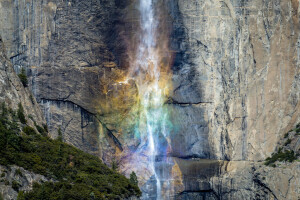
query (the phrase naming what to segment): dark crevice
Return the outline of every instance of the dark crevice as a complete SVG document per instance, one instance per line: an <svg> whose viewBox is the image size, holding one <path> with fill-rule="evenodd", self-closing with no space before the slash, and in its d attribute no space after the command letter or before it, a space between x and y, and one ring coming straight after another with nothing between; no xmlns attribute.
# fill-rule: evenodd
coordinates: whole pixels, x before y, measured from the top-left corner
<svg viewBox="0 0 300 200"><path fill-rule="evenodd" d="M108 128L107 127L104 123L102 123L100 119L96 117L96 118L102 125L107 131L108 136L113 139L115 145L122 151L123 151L123 148L121 143L114 135L112 131Z"/></svg>
<svg viewBox="0 0 300 200"><path fill-rule="evenodd" d="M106 124L101 121L97 116L98 115L87 110L81 106L77 104L72 101L64 99L50 99L42 98L38 100L39 104L41 101L45 101L62 102L70 103L74 105L75 105L82 110L88 114L94 117L98 120L97 121L101 123L101 124L106 130L109 137L113 140L115 145L122 151L123 151L123 148L121 143L114 135L112 131L108 128L107 128Z"/></svg>
<svg viewBox="0 0 300 200"><path fill-rule="evenodd" d="M214 102L210 102L206 101L208 102L203 101L195 102L180 102L176 100L172 99L174 98L170 98L164 103L167 104L179 105L186 106L196 105L203 104L211 104Z"/></svg>
<svg viewBox="0 0 300 200"><path fill-rule="evenodd" d="M37 100L39 104L40 103L42 102L40 101L46 101L61 102L70 103L75 105L79 108L83 110L89 114L95 116L96 114L91 112L79 105L70 100L68 100L65 98L60 98L56 99L50 98L41 98Z"/></svg>
<svg viewBox="0 0 300 200"><path fill-rule="evenodd" d="M194 194L195 193L203 194L204 198L203 196L203 199L206 199L206 194L213 194L214 198L217 200L217 199L221 199L219 196L214 190L210 189L211 190L194 190L196 191L190 190L184 191L180 193L178 193L178 196L181 196L186 195L190 193ZM209 199L211 199L210 197Z"/></svg>
<svg viewBox="0 0 300 200"><path fill-rule="evenodd" d="M260 187L264 188L265 189L273 195L275 199L278 199L272 190L258 178L257 175L254 175L253 179L254 180L252 181Z"/></svg>
<svg viewBox="0 0 300 200"><path fill-rule="evenodd" d="M72 117L66 124L64 129L64 133L65 132L67 128L73 119Z"/></svg>

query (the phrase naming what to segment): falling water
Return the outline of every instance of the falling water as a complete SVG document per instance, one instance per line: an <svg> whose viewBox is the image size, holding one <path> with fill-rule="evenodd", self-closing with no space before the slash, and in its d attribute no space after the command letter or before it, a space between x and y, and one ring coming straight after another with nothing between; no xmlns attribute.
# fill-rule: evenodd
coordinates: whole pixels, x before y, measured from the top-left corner
<svg viewBox="0 0 300 200"><path fill-rule="evenodd" d="M159 54L161 46L158 41L158 27L159 25L157 17L157 13L155 13L154 4L153 0L139 0L139 9L141 18L140 20L141 32L137 49L136 48L135 62L131 69L131 77L133 77L138 85L141 110L139 123L144 125L139 132L144 132L147 136L147 149L149 160L149 168L156 182L156 199L161 199L161 183L160 176L156 169L156 161L163 155L164 148L161 141L163 136L165 136L167 131L166 124L167 115L163 108L163 105L165 100L166 86L162 82L162 56Z"/></svg>
<svg viewBox="0 0 300 200"><path fill-rule="evenodd" d="M158 62L159 60L157 56L153 51L156 45L155 37L156 33L157 23L156 19L154 18L153 5L152 0L140 0L141 24L142 31L141 40L139 47L138 54L139 67L146 71L150 76L150 80L146 81L152 81L152 83L146 83L147 87L143 91L143 98L141 98L142 105L144 106L144 113L146 118L148 139L149 145L150 166L156 180L156 189L157 199L160 199L161 188L160 181L155 169L156 146L155 142L154 135L158 128L158 123L157 118L159 114L159 108L161 105L161 92L158 86L159 76L160 72L158 70Z"/></svg>

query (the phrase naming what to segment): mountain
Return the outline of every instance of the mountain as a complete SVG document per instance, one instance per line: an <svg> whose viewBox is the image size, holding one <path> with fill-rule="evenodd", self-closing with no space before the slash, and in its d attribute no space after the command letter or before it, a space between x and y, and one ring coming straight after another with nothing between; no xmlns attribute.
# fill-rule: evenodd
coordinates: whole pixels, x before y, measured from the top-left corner
<svg viewBox="0 0 300 200"><path fill-rule="evenodd" d="M157 166L155 170L160 178L164 199L299 199L299 157L300 139L297 126L300 122L300 66L300 29L299 25L300 7L299 0L280 1L276 0L226 0L222 1L200 0L163 0L158 2L155 8L159 23L157 37L160 41L162 60L166 60L168 70L163 71L162 75L170 87L163 105L168 114L169 133L165 136L160 136L164 153L158 152L156 159ZM139 0L99 0L71 1L49 0L38 1L32 0L21 1L0 0L0 34L7 50L6 56L2 53L1 61L3 68L1 78L10 80L2 83L0 99L16 111L19 103L22 102L26 118L30 113L39 126L47 124L50 138L56 139L60 129L65 142L99 158L109 166L115 159L119 163L121 172L127 176L134 170L137 174L144 199L156 199L157 187L153 173L149 167L149 153L143 150L147 147L147 137L136 130L144 126L140 120L141 112L141 89L136 80L127 80L141 38L140 13L138 8ZM29 87L24 89L15 73L20 73L22 68L26 69ZM35 127L32 120L27 119L29 126Z"/></svg>

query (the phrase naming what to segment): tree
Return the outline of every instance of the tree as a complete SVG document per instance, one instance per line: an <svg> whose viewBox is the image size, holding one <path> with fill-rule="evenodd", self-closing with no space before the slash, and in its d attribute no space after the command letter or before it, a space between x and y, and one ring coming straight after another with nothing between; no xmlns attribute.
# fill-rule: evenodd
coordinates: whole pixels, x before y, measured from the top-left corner
<svg viewBox="0 0 300 200"><path fill-rule="evenodd" d="M93 200L96 198L94 192L91 192L90 195L90 199Z"/></svg>
<svg viewBox="0 0 300 200"><path fill-rule="evenodd" d="M20 103L19 102L18 107L17 115L19 119L22 124L26 124L27 122L24 114L24 110L22 104Z"/></svg>
<svg viewBox="0 0 300 200"><path fill-rule="evenodd" d="M58 131L58 135L57 140L63 142L63 137L61 129L61 127L59 127Z"/></svg>
<svg viewBox="0 0 300 200"><path fill-rule="evenodd" d="M119 169L119 164L115 161L117 160L113 159L111 165L112 170L114 171L118 171Z"/></svg>
<svg viewBox="0 0 300 200"><path fill-rule="evenodd" d="M1 112L2 117L7 117L8 113L8 110L4 101L1 105L2 114Z"/></svg>
<svg viewBox="0 0 300 200"><path fill-rule="evenodd" d="M138 186L138 179L136 174L133 170L132 173L130 175L130 182L135 185Z"/></svg>
<svg viewBox="0 0 300 200"><path fill-rule="evenodd" d="M20 74L18 74L18 76L24 87L27 87L28 85L28 81L26 73L25 68L22 68Z"/></svg>

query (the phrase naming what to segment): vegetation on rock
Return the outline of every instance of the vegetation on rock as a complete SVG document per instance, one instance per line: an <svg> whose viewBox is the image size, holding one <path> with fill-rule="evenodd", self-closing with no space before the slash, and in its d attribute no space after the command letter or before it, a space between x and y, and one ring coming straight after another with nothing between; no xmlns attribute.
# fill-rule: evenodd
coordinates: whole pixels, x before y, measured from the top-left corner
<svg viewBox="0 0 300 200"><path fill-rule="evenodd" d="M111 163L111 168L112 170L117 172L119 169L119 164L118 163L114 158Z"/></svg>
<svg viewBox="0 0 300 200"><path fill-rule="evenodd" d="M273 153L272 156L267 158L265 162L265 165L269 166L276 167L276 164L275 164L277 161L282 162L292 162L296 160L300 156L299 154L300 148L299 150L295 149L295 146L291 143L295 140L297 140L297 138L300 133L300 123L298 124L297 124L295 128L284 134L283 140L281 142L281 146L276 153Z"/></svg>
<svg viewBox="0 0 300 200"><path fill-rule="evenodd" d="M61 129L61 127L59 127L58 131L58 135L57 140L61 141L62 143L63 141L63 137Z"/></svg>
<svg viewBox="0 0 300 200"><path fill-rule="evenodd" d="M17 115L19 119L22 124L26 124L27 122L24 114L24 110L22 105L20 102L18 105Z"/></svg>
<svg viewBox="0 0 300 200"><path fill-rule="evenodd" d="M28 81L25 69L23 68L22 67L20 74L18 74L18 76L20 80L24 87L27 87L28 85Z"/></svg>
<svg viewBox="0 0 300 200"><path fill-rule="evenodd" d="M138 179L135 172L133 171L130 175L130 182L133 184L138 186Z"/></svg>
<svg viewBox="0 0 300 200"><path fill-rule="evenodd" d="M35 123L36 128L41 135L46 136L47 136L47 134L48 130L36 124Z"/></svg>
<svg viewBox="0 0 300 200"><path fill-rule="evenodd" d="M287 150L283 151L282 148L279 148L278 152L272 155L272 157L268 157L266 160L265 165L270 166L276 167L275 166L277 165L273 164L277 161L293 162L294 161L298 158L297 157L293 150Z"/></svg>
<svg viewBox="0 0 300 200"><path fill-rule="evenodd" d="M118 199L127 198L131 196L141 196L139 188L124 176L109 168L96 157L79 150L74 147L64 143L60 140L53 140L45 136L38 134L31 126L24 126L21 133L18 123L18 117L14 113L9 111L3 104L0 116L0 164L5 166L12 165L16 165L45 176L56 181L54 182L47 182L40 184L34 184L33 190L29 192L20 192L18 200L53 199L92 199ZM20 185L16 182L11 183L17 192Z"/></svg>
<svg viewBox="0 0 300 200"><path fill-rule="evenodd" d="M12 188L16 191L18 192L20 187L21 187L21 184L15 180L13 180L12 183Z"/></svg>

